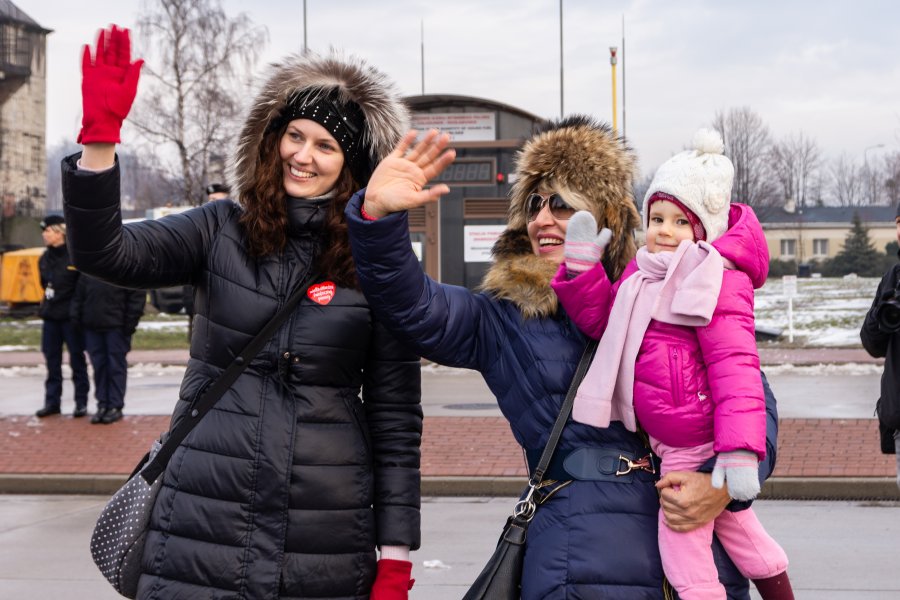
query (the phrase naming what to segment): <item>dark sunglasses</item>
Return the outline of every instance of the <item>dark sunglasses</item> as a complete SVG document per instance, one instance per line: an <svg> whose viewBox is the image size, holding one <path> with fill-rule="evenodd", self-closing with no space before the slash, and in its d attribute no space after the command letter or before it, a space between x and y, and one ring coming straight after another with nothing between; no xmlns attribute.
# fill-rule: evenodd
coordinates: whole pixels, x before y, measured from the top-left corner
<svg viewBox="0 0 900 600"><path fill-rule="evenodd" d="M568 220L575 213L575 209L568 205L559 194L555 193L546 196L536 193L531 193L526 200L526 206L527 222L533 222L545 205L548 206L551 214L555 219L562 220Z"/></svg>

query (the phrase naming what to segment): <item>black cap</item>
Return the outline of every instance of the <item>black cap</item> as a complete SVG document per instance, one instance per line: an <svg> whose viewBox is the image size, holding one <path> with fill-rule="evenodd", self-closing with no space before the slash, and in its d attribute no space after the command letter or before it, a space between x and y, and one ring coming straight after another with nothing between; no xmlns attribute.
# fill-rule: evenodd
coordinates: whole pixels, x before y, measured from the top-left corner
<svg viewBox="0 0 900 600"><path fill-rule="evenodd" d="M65 224L64 218L59 215L47 215L39 224L42 230L52 225L61 225Z"/></svg>
<svg viewBox="0 0 900 600"><path fill-rule="evenodd" d="M224 192L230 194L231 190L229 185L221 183L213 183L208 185L206 189L206 194L220 193Z"/></svg>

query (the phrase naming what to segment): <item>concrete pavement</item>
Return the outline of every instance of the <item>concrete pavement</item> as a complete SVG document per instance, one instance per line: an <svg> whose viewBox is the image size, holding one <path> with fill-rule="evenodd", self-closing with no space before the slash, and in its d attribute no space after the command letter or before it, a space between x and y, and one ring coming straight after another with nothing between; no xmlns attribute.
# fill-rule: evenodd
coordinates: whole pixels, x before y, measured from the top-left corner
<svg viewBox="0 0 900 600"><path fill-rule="evenodd" d="M900 502L794 501L757 501L754 507L764 525L786 550L790 561L789 571L797 600L893 600L900 597L900 581L893 568L900 550ZM0 598L40 598L50 600L112 600L118 597L91 561L88 549L92 527L107 498L100 496L41 495L37 496L0 495L0 546L6 550L0 559ZM412 553L416 583L409 597L413 600L459 600L491 553L501 527L513 504L513 497L425 497L422 506L422 549ZM752 589L752 599L760 598Z"/></svg>

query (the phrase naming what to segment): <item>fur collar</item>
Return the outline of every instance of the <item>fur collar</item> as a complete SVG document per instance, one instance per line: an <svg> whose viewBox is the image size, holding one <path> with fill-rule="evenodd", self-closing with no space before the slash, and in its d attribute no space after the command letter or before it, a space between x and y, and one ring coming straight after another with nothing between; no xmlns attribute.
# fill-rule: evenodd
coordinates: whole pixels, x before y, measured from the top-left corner
<svg viewBox="0 0 900 600"><path fill-rule="evenodd" d="M558 303L556 295L549 285L559 266L551 262L534 255L526 233L522 231L506 230L493 249L495 260L482 281L481 290L501 300L508 300L518 307L524 318L542 318L553 317L558 312Z"/></svg>

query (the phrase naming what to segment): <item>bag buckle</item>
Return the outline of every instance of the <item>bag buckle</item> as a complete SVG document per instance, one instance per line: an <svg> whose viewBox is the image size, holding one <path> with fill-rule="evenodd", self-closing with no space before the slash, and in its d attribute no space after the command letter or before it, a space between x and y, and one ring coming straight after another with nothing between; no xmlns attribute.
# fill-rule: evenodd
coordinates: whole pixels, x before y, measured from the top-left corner
<svg viewBox="0 0 900 600"><path fill-rule="evenodd" d="M537 506L534 497L537 486L531 481L529 481L529 489L525 497L516 503L514 510L513 516L528 521L532 519L536 511Z"/></svg>
<svg viewBox="0 0 900 600"><path fill-rule="evenodd" d="M634 461L627 457L622 455L619 455L618 459L620 463L624 463L624 467L617 470L615 474L617 476L627 475L633 471L640 470L653 474L657 474L651 453L647 455Z"/></svg>

